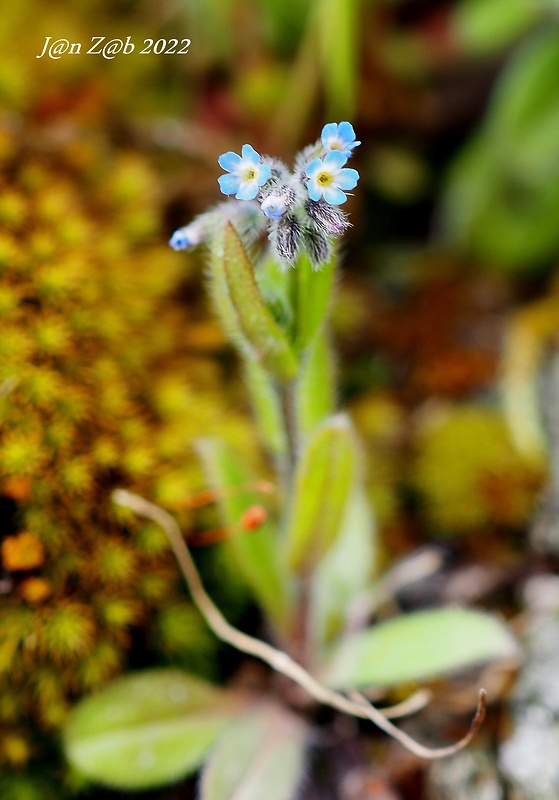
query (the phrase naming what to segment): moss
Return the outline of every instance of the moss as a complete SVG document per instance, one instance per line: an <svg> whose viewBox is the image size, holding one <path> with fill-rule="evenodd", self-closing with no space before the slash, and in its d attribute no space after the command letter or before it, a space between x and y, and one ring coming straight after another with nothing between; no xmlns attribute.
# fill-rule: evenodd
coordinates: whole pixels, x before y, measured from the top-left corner
<svg viewBox="0 0 559 800"><path fill-rule="evenodd" d="M180 299L195 264L169 251L161 224L160 190L146 160L134 152L116 150L102 137L35 149L28 141L41 141L39 129L27 142L0 128L0 143L6 166L0 186L0 494L11 501L15 511L4 523L12 529L2 545L3 562L12 586L0 613L0 729L7 731L0 742L0 762L19 769L29 758L43 754L44 732L61 726L71 701L110 679L129 664L135 640L142 638L141 663L171 659L209 670L214 643L186 601L177 569L165 543L151 525L116 511L109 500L113 488L124 486L161 500L177 511L186 530L197 521L188 510L188 497L204 485L191 444L195 436L219 433L237 444L249 441L249 422L233 410L222 389L223 374L211 356L225 347L220 339L203 351L189 343L203 341L206 322L202 309L187 308Z"/></svg>
<svg viewBox="0 0 559 800"><path fill-rule="evenodd" d="M426 421L417 441L417 456L412 469L412 483L419 492L424 510L431 524L437 531L447 533L471 533L489 526L523 527L534 508L543 479L543 469L524 459L513 445L504 418L496 411L473 405L442 408L441 413Z"/></svg>

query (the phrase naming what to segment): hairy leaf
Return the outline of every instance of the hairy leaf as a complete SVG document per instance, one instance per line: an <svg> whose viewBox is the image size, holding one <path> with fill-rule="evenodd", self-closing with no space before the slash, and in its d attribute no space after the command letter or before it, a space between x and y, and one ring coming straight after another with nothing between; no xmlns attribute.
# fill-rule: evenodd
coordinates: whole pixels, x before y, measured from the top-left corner
<svg viewBox="0 0 559 800"><path fill-rule="evenodd" d="M333 546L316 568L312 577L310 595L310 608L311 628L315 647L320 654L325 644L329 643L340 634L349 618L352 602L368 585L374 569L375 547L375 526L372 511L362 487L357 487L352 494L345 513L340 534Z"/></svg>
<svg viewBox="0 0 559 800"><path fill-rule="evenodd" d="M268 704L252 710L236 721L234 725L223 732L208 762L202 777L200 800L292 800L303 775L305 742L307 737L307 728L303 721L280 706Z"/></svg>
<svg viewBox="0 0 559 800"><path fill-rule="evenodd" d="M307 254L303 251L298 258L292 279L292 301L295 312L295 329L293 333L294 345L297 351L302 350L311 343L326 318L330 301L337 258L335 251L319 271L314 269Z"/></svg>
<svg viewBox="0 0 559 800"><path fill-rule="evenodd" d="M172 669L158 669L121 678L99 693L84 700L73 711L64 731L64 747L69 763L91 780L122 789L145 789L177 780L198 769L216 737L236 713L239 707L237 698L181 671Z"/></svg>
<svg viewBox="0 0 559 800"><path fill-rule="evenodd" d="M236 314L240 328L244 336L251 346L258 360L279 379L288 380L294 377L297 369L297 360L285 335L265 303L255 279L253 267L240 239L231 223L227 223L224 234L223 247L223 269L231 304Z"/></svg>
<svg viewBox="0 0 559 800"><path fill-rule="evenodd" d="M287 445L286 434L279 399L272 380L260 364L253 361L246 361L245 366L245 372L246 380L252 402L252 406L263 442L269 452L277 458L282 458L287 451Z"/></svg>
<svg viewBox="0 0 559 800"><path fill-rule="evenodd" d="M349 637L332 650L331 657L323 678L329 685L341 688L355 688L371 686L386 686L429 678L479 662L514 654L516 646L513 638L505 626L492 615L461 608L449 608L409 613L381 623L361 633Z"/></svg>
<svg viewBox="0 0 559 800"><path fill-rule="evenodd" d="M334 412L335 400L334 361L328 336L325 330L320 330L303 355L300 374L297 381L295 395L298 429L303 436L307 436L319 424Z"/></svg>
<svg viewBox="0 0 559 800"><path fill-rule="evenodd" d="M339 533L343 517L356 475L356 452L353 434L348 418L342 414L337 414L327 420L310 435L296 472L293 498L288 518L286 549L289 566L296 572L307 573L319 561L334 543Z"/></svg>
<svg viewBox="0 0 559 800"><path fill-rule="evenodd" d="M225 232L220 230L212 240L210 250L210 270L209 291L213 304L214 309L225 332L244 358L249 361L257 358L250 343L246 338L239 320L237 312L230 295L224 264L224 242Z"/></svg>

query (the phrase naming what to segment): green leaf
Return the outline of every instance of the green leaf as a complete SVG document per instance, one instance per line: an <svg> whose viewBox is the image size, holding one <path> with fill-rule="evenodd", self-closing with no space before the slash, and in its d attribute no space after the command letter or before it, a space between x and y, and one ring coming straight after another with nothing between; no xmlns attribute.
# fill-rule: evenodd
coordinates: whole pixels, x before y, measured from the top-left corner
<svg viewBox="0 0 559 800"><path fill-rule="evenodd" d="M375 556L375 523L370 505L362 487L356 487L349 502L343 519L341 531L334 545L315 569L311 580L310 597L310 627L314 640L315 649L321 654L324 645L329 643L340 634L348 621L352 601L366 589L373 573Z"/></svg>
<svg viewBox="0 0 559 800"><path fill-rule="evenodd" d="M313 431L315 427L327 417L334 413L335 405L335 372L334 361L328 335L324 330L320 330L303 354L300 372L295 389L295 399L297 415L297 425L299 433L304 437Z"/></svg>
<svg viewBox="0 0 559 800"><path fill-rule="evenodd" d="M304 772L304 752L307 735L307 727L302 720L278 705L268 704L251 711L236 721L234 725L223 732L208 762L202 777L201 788L201 800L289 800L294 797Z"/></svg>
<svg viewBox="0 0 559 800"><path fill-rule="evenodd" d="M546 154L551 155L557 140L553 138L557 128L559 116L557 101L559 94L559 87L555 78L559 64L559 27L555 24L529 38L511 60L497 85L488 113L488 125L497 137L505 132L513 136L513 143L500 141L500 147L515 147L523 141L527 135L543 136L546 142ZM495 148L499 148L499 142L494 141ZM542 122L546 130L540 131ZM539 154L534 152L535 158Z"/></svg>
<svg viewBox="0 0 559 800"><path fill-rule="evenodd" d="M307 254L303 252L298 258L293 274L292 300L295 311L295 328L293 332L293 342L297 351L301 351L311 343L326 317L330 301L337 258L336 251L320 270L314 269Z"/></svg>
<svg viewBox="0 0 559 800"><path fill-rule="evenodd" d="M542 14L544 8L531 0L462 0L452 11L452 29L457 39L469 54L480 55L492 54L508 46L516 40L535 23Z"/></svg>
<svg viewBox="0 0 559 800"><path fill-rule="evenodd" d="M231 304L236 314L240 328L246 340L250 343L256 358L264 367L281 380L291 380L297 371L297 360L285 335L277 323L264 301L255 279L253 266L237 233L231 223L227 223L224 234L223 245L223 269Z"/></svg>
<svg viewBox="0 0 559 800"><path fill-rule="evenodd" d="M379 624L359 634L349 637L333 650L322 679L327 684L341 689L392 685L426 679L477 663L514 654L517 646L507 628L493 616L467 609L450 608L409 613Z"/></svg>
<svg viewBox="0 0 559 800"><path fill-rule="evenodd" d="M275 319L283 330L288 330L293 322L293 310L291 298L291 287L294 270L286 270L280 266L275 257L270 252L261 259L255 272L255 277L259 289L266 304L272 313Z"/></svg>
<svg viewBox="0 0 559 800"><path fill-rule="evenodd" d="M255 360L256 356L242 329L236 309L231 299L224 264L224 231L219 231L211 241L210 250L210 270L209 291L213 304L214 309L226 334L246 360Z"/></svg>
<svg viewBox="0 0 559 800"><path fill-rule="evenodd" d="M483 129L471 140L453 165L444 198L445 215L448 235L475 254L507 268L521 270L553 259L559 248L559 228L556 223L559 194L557 143L559 139L559 83L555 77L559 70L559 29L554 26L529 40L508 64L494 93Z"/></svg>
<svg viewBox="0 0 559 800"><path fill-rule="evenodd" d="M216 737L238 711L238 698L175 669L158 669L121 678L99 693L84 700L74 709L64 730L64 750L71 765L91 780L122 789L145 789L175 781L193 772L199 767Z"/></svg>
<svg viewBox="0 0 559 800"><path fill-rule="evenodd" d="M288 580L279 549L279 544L271 521L266 521L257 530L243 531L239 527L243 514L252 506L262 504L263 495L254 489L254 477L223 441L216 439L203 439L196 442L208 481L218 495L218 503L224 523L234 534L220 545L228 553L236 568L266 611L271 621L281 629L286 623L290 605Z"/></svg>
<svg viewBox="0 0 559 800"><path fill-rule="evenodd" d="M293 570L299 573L307 573L325 554L334 543L339 533L343 516L356 476L356 451L353 433L348 417L342 414L337 414L327 420L310 435L296 471L293 499L289 513L286 546L288 563Z"/></svg>
<svg viewBox="0 0 559 800"><path fill-rule="evenodd" d="M280 403L273 381L258 362L245 362L245 372L246 380L252 402L252 406L264 445L271 454L277 458L283 458L287 451L287 441Z"/></svg>

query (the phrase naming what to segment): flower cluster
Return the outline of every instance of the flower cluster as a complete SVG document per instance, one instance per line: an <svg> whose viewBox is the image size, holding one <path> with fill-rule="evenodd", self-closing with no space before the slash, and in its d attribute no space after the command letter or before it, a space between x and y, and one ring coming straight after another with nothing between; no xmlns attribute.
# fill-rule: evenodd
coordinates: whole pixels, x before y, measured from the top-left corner
<svg viewBox="0 0 559 800"><path fill-rule="evenodd" d="M222 193L244 202L240 203L223 202L174 233L170 241L170 246L177 250L193 247L210 238L217 225L226 220L232 222L243 239L249 243L256 240L266 229L272 250L283 267L292 266L301 248L305 249L315 267L319 268L330 257L333 240L342 234L349 225L346 214L339 208L347 199L347 192L356 186L360 175L356 170L345 166L355 147L359 145L352 124L345 122L325 124L319 141L303 150L296 158L294 171L290 172L283 162L257 153L250 144L243 145L241 155L231 151L222 154L217 161L226 172L218 180Z"/></svg>

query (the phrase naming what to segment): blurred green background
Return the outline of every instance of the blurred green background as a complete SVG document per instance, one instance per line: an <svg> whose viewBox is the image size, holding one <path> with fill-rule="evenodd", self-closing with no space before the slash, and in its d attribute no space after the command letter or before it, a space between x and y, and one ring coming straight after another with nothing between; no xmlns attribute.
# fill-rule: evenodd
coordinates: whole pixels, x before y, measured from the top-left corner
<svg viewBox="0 0 559 800"><path fill-rule="evenodd" d="M362 179L348 205L352 223L343 254L344 276L333 313L342 393L366 442L370 492L375 505L386 563L428 541L448 542L458 557L520 564L529 548L526 530L546 478L547 458L533 388L540 357L558 344L559 167L559 2L553 0L119 0L0 1L0 495L3 543L0 587L0 796L6 800L50 800L83 791L85 796L110 797L67 774L58 750L58 732L73 701L125 670L152 664L181 664L219 681L235 671L190 604L161 534L152 526L119 516L110 505L110 491L120 485L144 493L172 510L191 534L216 525L212 507L196 508L195 498L205 487L190 444L195 436L221 434L263 470L236 362L203 296L204 255L172 253L166 243L173 230L219 199L217 155L249 141L257 150L291 160L299 148L316 139L325 122L349 119L363 143L354 157ZM199 558L208 587L233 621L252 625L252 613L230 574L224 582L218 553L207 547ZM95 36L130 38L136 50L110 59L86 52ZM187 54L140 54L145 40L191 39ZM81 53L39 58L47 36L82 44ZM173 789L151 797L174 797Z"/></svg>

